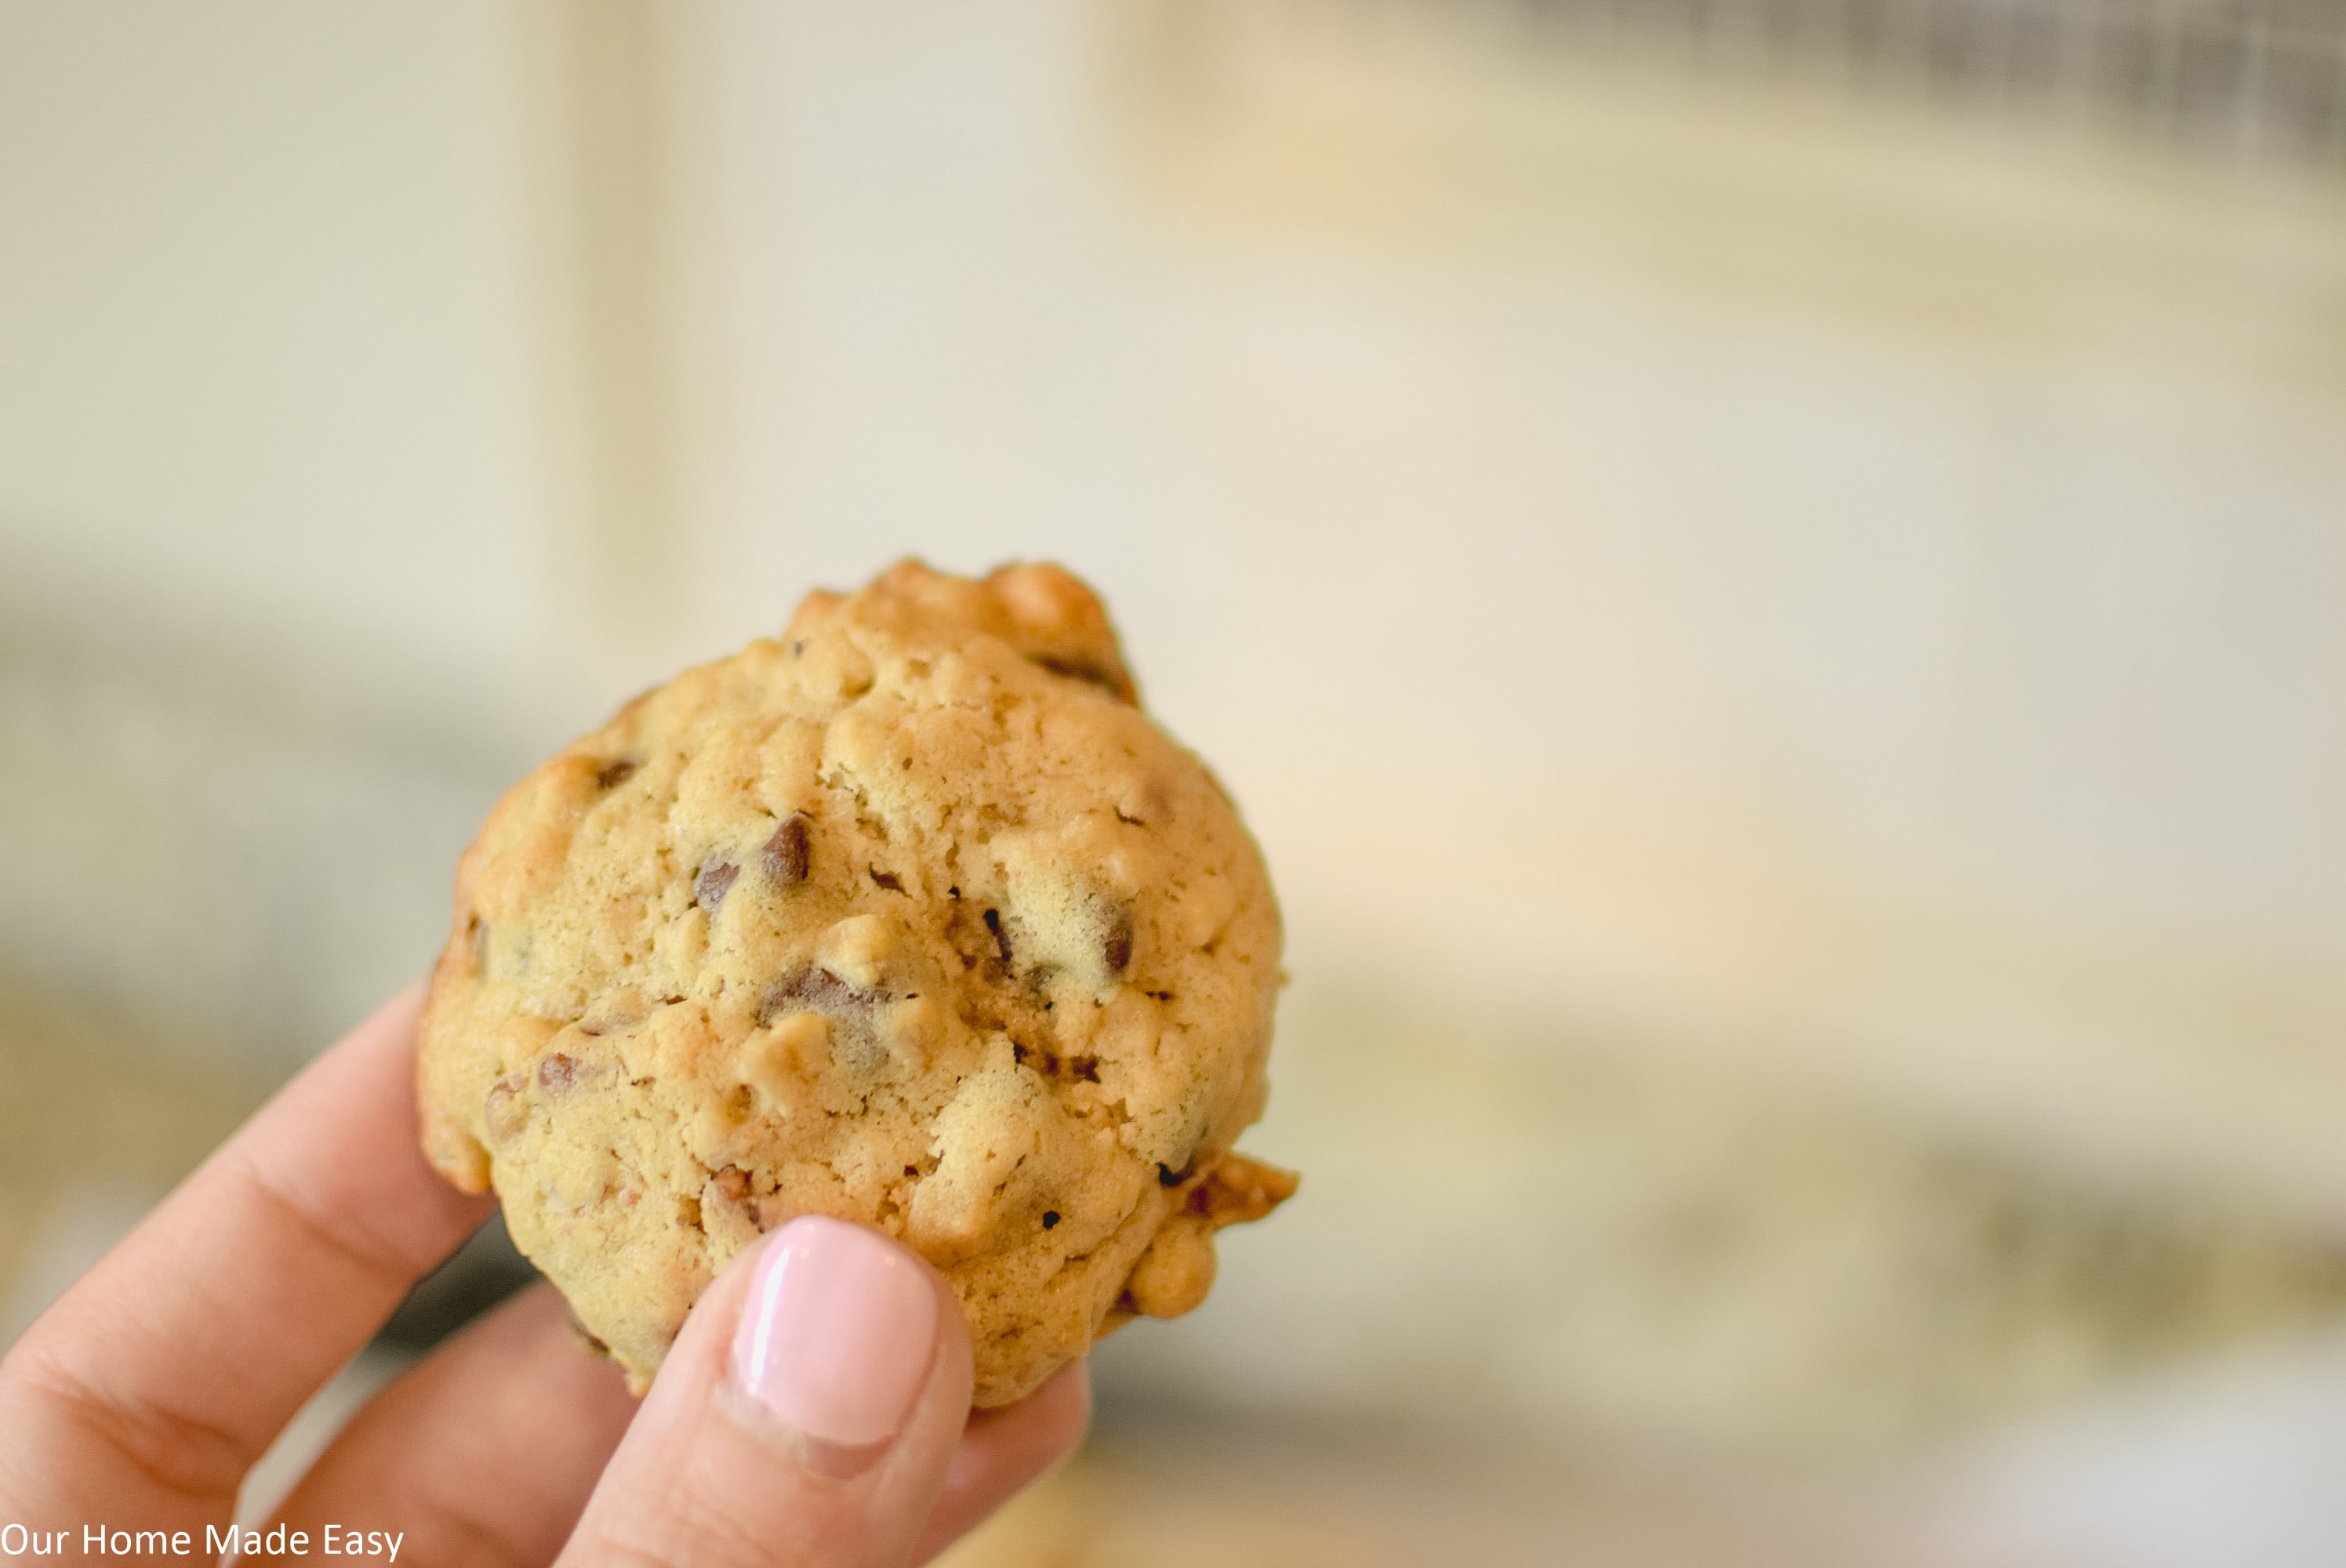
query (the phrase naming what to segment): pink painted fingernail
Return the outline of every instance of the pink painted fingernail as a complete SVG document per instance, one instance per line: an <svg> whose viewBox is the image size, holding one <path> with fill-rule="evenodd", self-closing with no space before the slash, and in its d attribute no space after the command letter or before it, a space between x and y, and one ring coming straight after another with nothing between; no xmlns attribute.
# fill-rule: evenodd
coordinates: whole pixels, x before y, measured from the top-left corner
<svg viewBox="0 0 2346 1568"><path fill-rule="evenodd" d="M734 1339L730 1375L739 1392L763 1412L812 1438L850 1449L881 1443L899 1431L927 1378L933 1354L938 1310L933 1289L914 1258L871 1230L830 1217L809 1216L794 1219L777 1232L763 1253Z"/></svg>

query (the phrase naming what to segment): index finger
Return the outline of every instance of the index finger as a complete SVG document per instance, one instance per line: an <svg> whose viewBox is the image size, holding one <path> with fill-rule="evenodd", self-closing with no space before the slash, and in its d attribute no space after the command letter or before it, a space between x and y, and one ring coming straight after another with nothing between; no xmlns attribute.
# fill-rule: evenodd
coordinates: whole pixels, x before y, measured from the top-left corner
<svg viewBox="0 0 2346 1568"><path fill-rule="evenodd" d="M228 1516L244 1473L305 1400L369 1339L409 1288L486 1217L492 1200L458 1194L430 1168L418 1148L413 1054L423 987L406 989L284 1088L29 1329L0 1367L0 1495L21 1520L108 1517L190 1527Z"/></svg>

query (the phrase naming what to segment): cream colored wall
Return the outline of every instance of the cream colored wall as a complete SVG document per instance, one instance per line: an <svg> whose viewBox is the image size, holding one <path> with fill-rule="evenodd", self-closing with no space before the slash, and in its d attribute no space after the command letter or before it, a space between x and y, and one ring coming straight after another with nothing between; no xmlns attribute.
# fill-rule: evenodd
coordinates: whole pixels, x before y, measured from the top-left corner
<svg viewBox="0 0 2346 1568"><path fill-rule="evenodd" d="M441 677L525 647L548 610L536 588L543 491L523 305L526 297L509 23L498 10L457 4L311 5L241 1L204 10L104 0L91 5L0 7L0 525L13 575L72 585L84 614L117 615L144 599L167 600L332 658L381 659Z"/></svg>
<svg viewBox="0 0 2346 1568"><path fill-rule="evenodd" d="M204 665L218 641L292 687L447 738L431 799L469 799L635 684L771 626L810 581L850 582L904 549L967 568L1014 554L1061 555L1107 588L1160 711L1228 775L1267 840L1293 916L1295 968L1584 1022L1685 1051L1728 1051L2131 1171L2211 1173L2334 1220L2346 1215L2346 1161L2325 1111L2346 1087L2346 459L2341 459L2346 212L2334 179L2171 161L2098 141L1607 67L1497 64L1469 39L1340 46L1207 7L1169 40L1153 7L547 4L163 6L0 6L0 544L24 640L87 638L90 621L151 623L149 663ZM85 849L124 874L215 820L196 811ZM449 804L388 835L383 855L441 864L466 813ZM45 837L19 856L18 887L62 888L87 870ZM266 970L265 933L205 971L227 998ZM97 911L38 922L49 950L104 942ZM396 746L364 764L403 796Z"/></svg>

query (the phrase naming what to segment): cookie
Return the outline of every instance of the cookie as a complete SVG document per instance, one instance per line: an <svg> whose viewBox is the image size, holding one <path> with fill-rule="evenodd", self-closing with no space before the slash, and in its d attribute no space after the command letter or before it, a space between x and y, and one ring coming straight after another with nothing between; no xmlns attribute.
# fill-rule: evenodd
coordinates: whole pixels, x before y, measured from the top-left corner
<svg viewBox="0 0 2346 1568"><path fill-rule="evenodd" d="M785 633L648 691L508 791L458 867L454 929L434 972L418 1062L425 1153L453 1183L499 1194L513 1237L640 1388L658 1366L692 1302L734 1254L795 1215L825 1213L900 1237L943 1271L970 1319L981 1408L1011 1401L1132 1316L1174 1317L1198 1305L1213 1280L1215 1228L1270 1212L1295 1178L1231 1152L1262 1108L1281 929L1262 858L1214 777L1144 715L1103 608L1081 582L1052 565L1009 565L977 582L903 562L856 594L810 596Z"/></svg>

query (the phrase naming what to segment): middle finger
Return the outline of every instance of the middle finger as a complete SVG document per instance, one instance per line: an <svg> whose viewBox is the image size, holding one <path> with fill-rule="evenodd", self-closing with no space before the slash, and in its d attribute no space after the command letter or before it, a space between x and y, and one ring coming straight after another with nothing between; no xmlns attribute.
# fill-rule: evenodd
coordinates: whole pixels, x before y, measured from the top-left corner
<svg viewBox="0 0 2346 1568"><path fill-rule="evenodd" d="M584 1350L554 1289L542 1284L531 1288L469 1329L399 1380L363 1410L307 1474L279 1511L278 1520L308 1532L312 1550L320 1549L323 1528L403 1532L400 1559L462 1568L546 1563L558 1552L636 1409L617 1367Z"/></svg>

